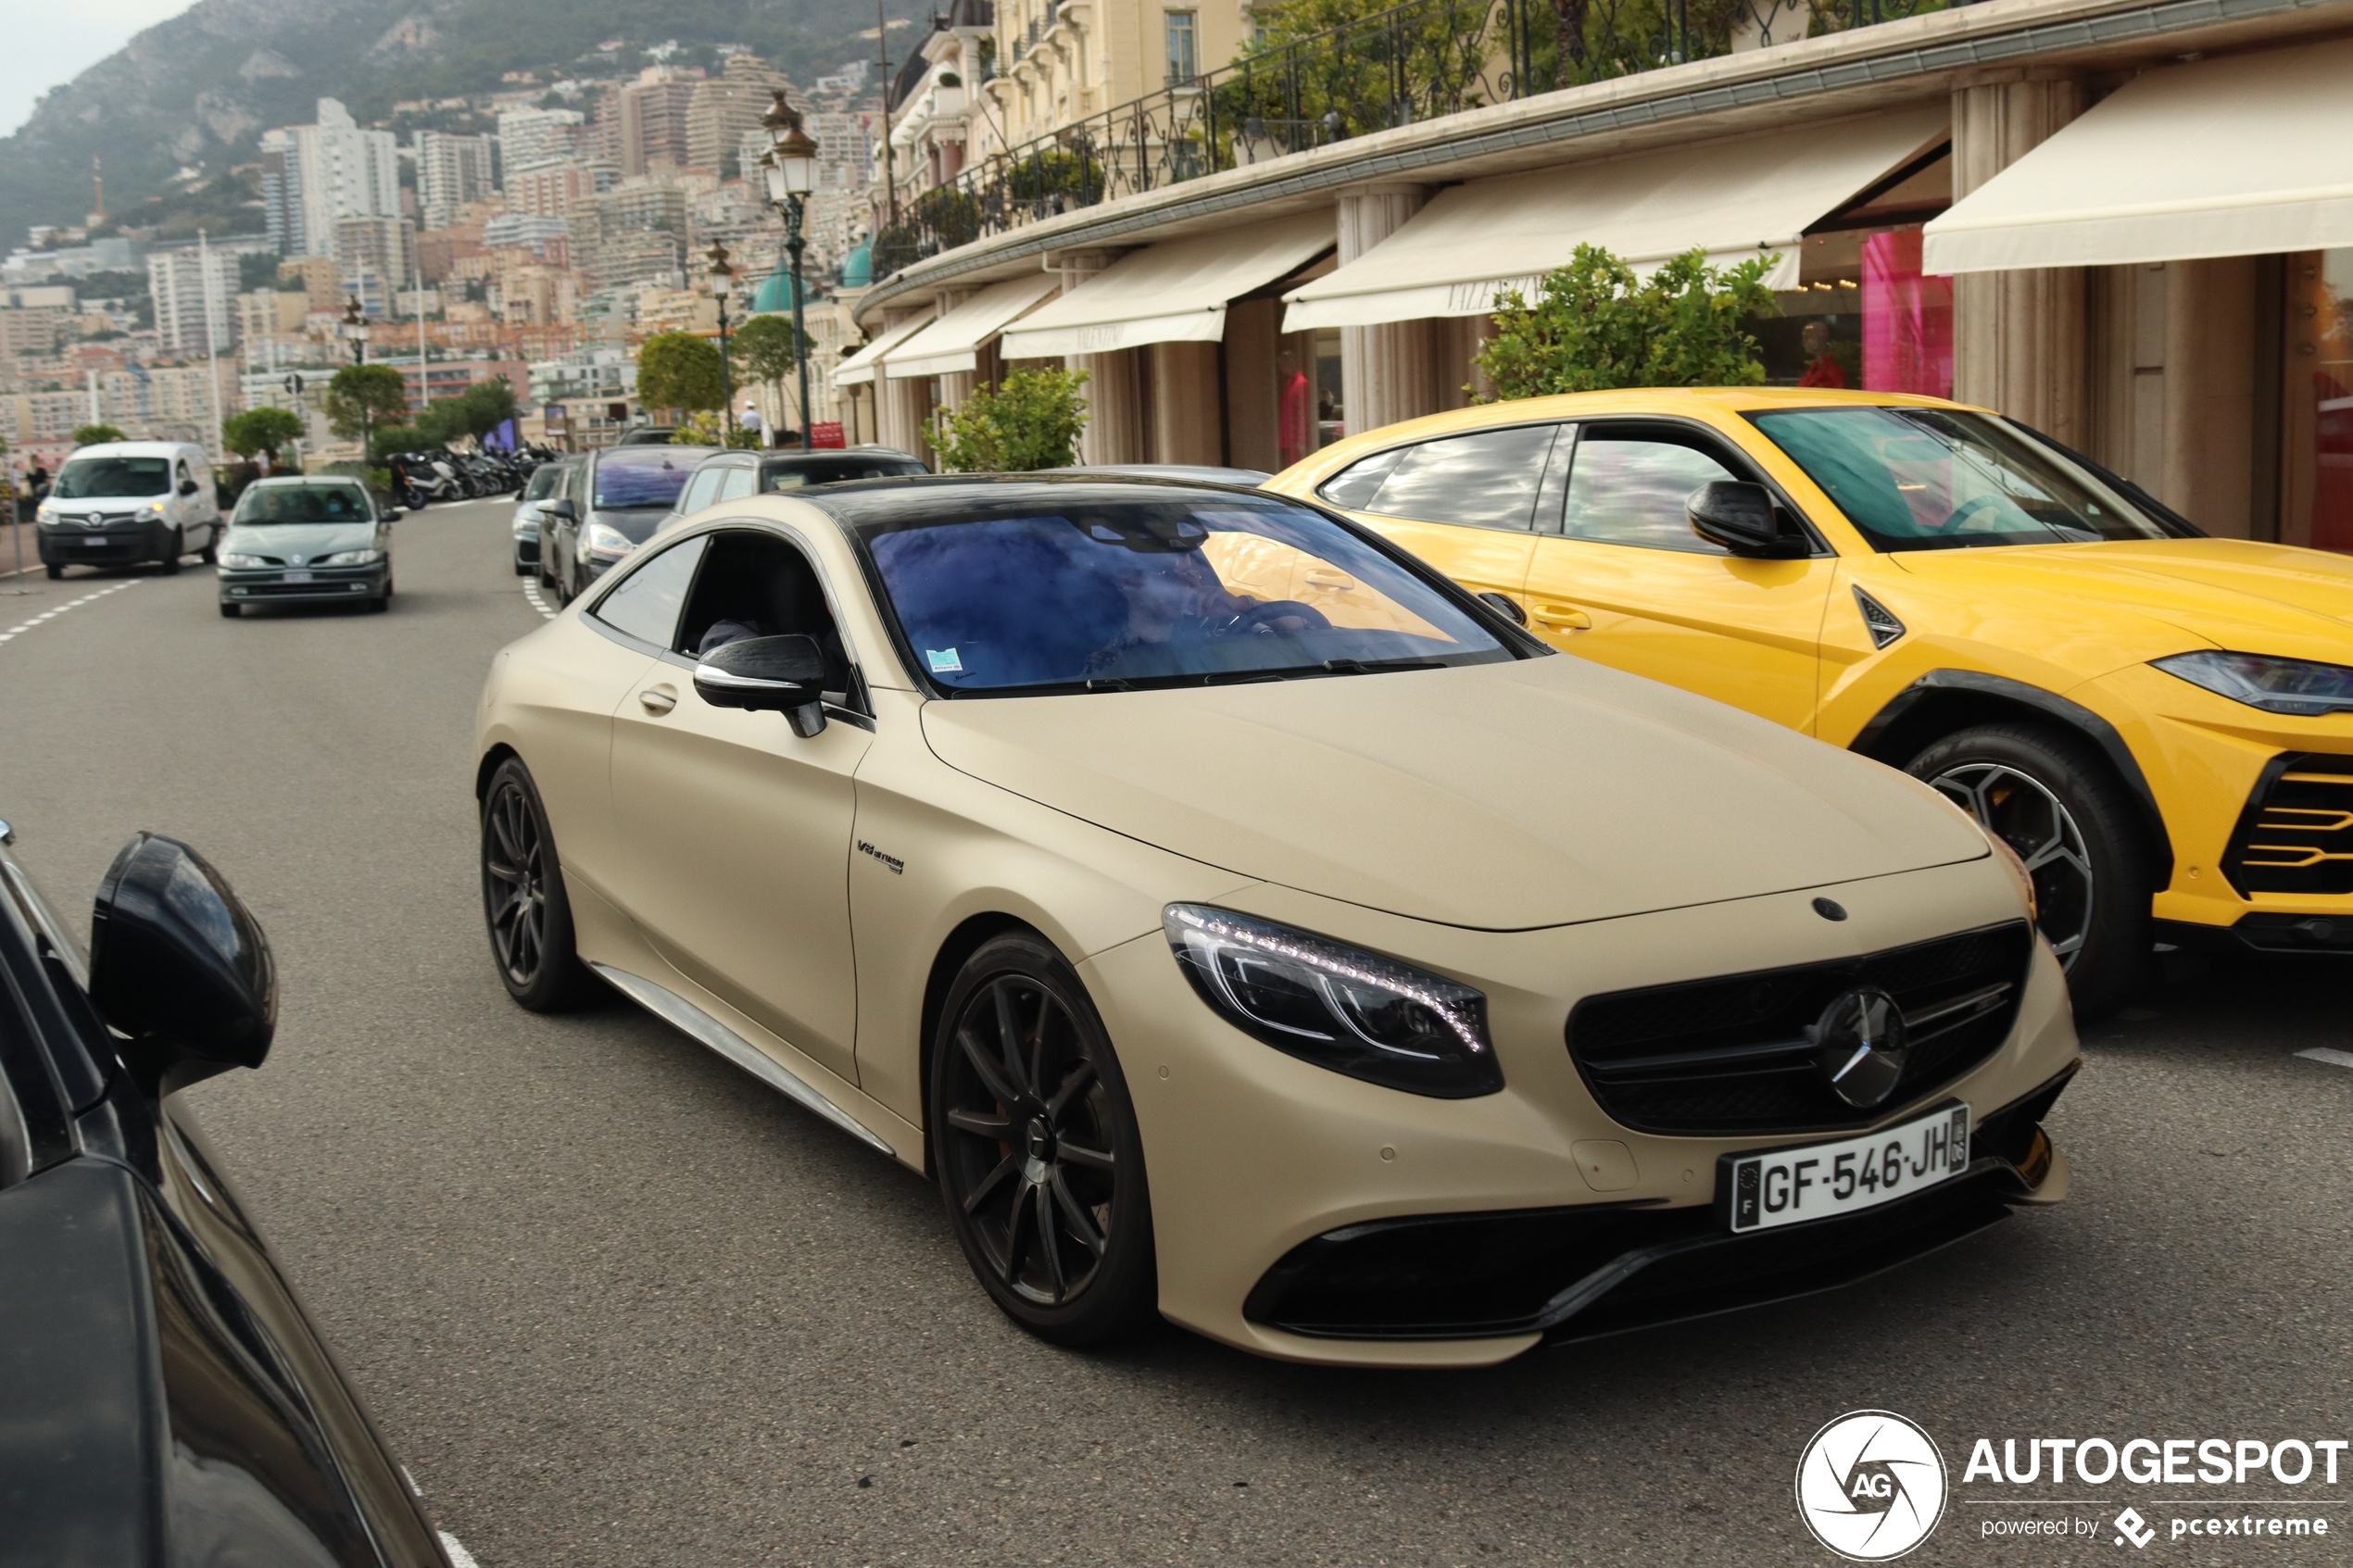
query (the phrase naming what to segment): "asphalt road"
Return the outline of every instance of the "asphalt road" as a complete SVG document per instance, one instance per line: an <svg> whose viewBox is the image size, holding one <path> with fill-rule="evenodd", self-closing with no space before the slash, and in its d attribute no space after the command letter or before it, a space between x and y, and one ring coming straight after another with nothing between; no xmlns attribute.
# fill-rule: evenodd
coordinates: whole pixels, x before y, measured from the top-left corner
<svg viewBox="0 0 2353 1568"><path fill-rule="evenodd" d="M1824 1421L1857 1407L1900 1411L1935 1434L1954 1472L1954 1510L1913 1562L2115 1562L2110 1539L1990 1543L1959 1468L1975 1436L2353 1436L2352 1070L2292 1056L2305 1047L2349 1048L2344 971L2183 966L2145 1008L2086 1040L2087 1067L2051 1123L2074 1162L2075 1196L1874 1283L1800 1303L1537 1355L1477 1374L1373 1374L1270 1364L1169 1329L1110 1355L1065 1354L1013 1330L971 1282L929 1188L622 1002L555 1020L513 1008L487 963L474 886L471 717L489 654L539 620L506 564L506 504L434 508L396 524L398 596L389 615L285 610L221 621L208 571L29 582L1 605L0 656L0 805L36 875L79 915L120 838L142 826L185 837L220 865L265 921L283 973L283 1028L268 1067L191 1091L240 1188L437 1515L489 1568L766 1563L1472 1564L1821 1562L1790 1497L1798 1451ZM2340 1533L2325 1544L2158 1542L2150 1559L2259 1562L2353 1562L2353 1463L2339 1486L2232 1492L2311 1499ZM2150 1501L2180 1487L2003 1488L2007 1494Z"/></svg>

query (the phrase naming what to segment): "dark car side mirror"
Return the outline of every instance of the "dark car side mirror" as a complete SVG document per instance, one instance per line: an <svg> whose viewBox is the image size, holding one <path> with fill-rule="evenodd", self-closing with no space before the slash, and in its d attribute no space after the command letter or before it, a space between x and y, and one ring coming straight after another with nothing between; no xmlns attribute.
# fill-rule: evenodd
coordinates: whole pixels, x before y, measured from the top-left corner
<svg viewBox="0 0 2353 1568"><path fill-rule="evenodd" d="M740 639L724 645L700 659L693 673L696 693L711 706L786 712L796 735L812 738L825 727L821 696L825 663L815 639L801 633Z"/></svg>
<svg viewBox="0 0 2353 1568"><path fill-rule="evenodd" d="M540 509L544 517L568 521L577 521L577 509L570 499L559 498L541 503Z"/></svg>
<svg viewBox="0 0 2353 1568"><path fill-rule="evenodd" d="M1524 629L1528 623L1527 613L1517 601L1500 592L1481 591L1475 596L1496 611Z"/></svg>
<svg viewBox="0 0 2353 1568"><path fill-rule="evenodd" d="M182 496L192 495L197 494L198 484L192 479L182 480L177 488L177 493Z"/></svg>
<svg viewBox="0 0 2353 1568"><path fill-rule="evenodd" d="M1780 558L1806 553L1804 536L1782 527L1770 494L1761 483L1718 480L1699 486L1685 499L1688 521L1694 533L1738 556Z"/></svg>
<svg viewBox="0 0 2353 1568"><path fill-rule="evenodd" d="M259 1068L273 1038L277 997L273 959L260 926L220 873L185 844L143 832L126 843L107 872L95 899L90 945L89 996L102 1021L129 1038L120 1047L125 1064L145 1090L159 1097L236 1067Z"/></svg>

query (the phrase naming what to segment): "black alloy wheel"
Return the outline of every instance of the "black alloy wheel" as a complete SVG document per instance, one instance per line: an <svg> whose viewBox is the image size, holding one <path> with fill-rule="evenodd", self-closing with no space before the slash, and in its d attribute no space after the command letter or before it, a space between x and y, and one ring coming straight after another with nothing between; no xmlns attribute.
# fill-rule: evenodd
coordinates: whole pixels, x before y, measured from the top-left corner
<svg viewBox="0 0 2353 1568"><path fill-rule="evenodd" d="M45 564L45 576L51 580L57 580L62 578L64 574L64 569L62 565L53 563Z"/></svg>
<svg viewBox="0 0 2353 1568"><path fill-rule="evenodd" d="M1025 1328L1054 1343L1076 1347L1105 1343L1149 1321L1157 1300L1149 1199L1135 1114L1116 1057L1076 974L1049 943L1026 931L992 938L968 960L948 997L933 1054L930 1104L935 1161L947 1212L975 1273L998 1306Z"/></svg>
<svg viewBox="0 0 2353 1568"><path fill-rule="evenodd" d="M206 565L217 565L220 530L216 526L210 533L207 544L199 553L199 561Z"/></svg>
<svg viewBox="0 0 2353 1568"><path fill-rule="evenodd" d="M233 619L239 619L242 606L230 602L221 602L219 607L220 615L224 618Z"/></svg>
<svg viewBox="0 0 2353 1568"><path fill-rule="evenodd" d="M2036 885L2037 925L2066 971L2076 1019L2086 1023L2117 1010L2146 982L2151 969L2153 862L2132 800L2106 760L2090 744L2048 725L2025 722L1982 725L1944 737L1914 758L1906 768L2012 847Z"/></svg>
<svg viewBox="0 0 2353 1568"><path fill-rule="evenodd" d="M575 1004L585 993L588 974L574 950L573 929L553 837L528 771L519 759L510 758L499 765L484 796L482 827L482 884L487 933L500 978L512 997L530 1010L552 1013Z"/></svg>
<svg viewBox="0 0 2353 1568"><path fill-rule="evenodd" d="M167 548L167 553L160 564L162 574L176 575L182 571L182 558L186 553L184 533L175 526Z"/></svg>

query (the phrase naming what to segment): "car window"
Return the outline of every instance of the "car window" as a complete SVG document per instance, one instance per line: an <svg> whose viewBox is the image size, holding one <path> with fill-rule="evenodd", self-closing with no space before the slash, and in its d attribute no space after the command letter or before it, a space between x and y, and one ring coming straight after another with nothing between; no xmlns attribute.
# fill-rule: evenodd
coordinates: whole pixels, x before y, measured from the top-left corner
<svg viewBox="0 0 2353 1568"><path fill-rule="evenodd" d="M249 487L240 499L232 520L234 526L262 526L284 524L326 523L371 521L372 515L361 488L355 484L302 484L298 485L257 485Z"/></svg>
<svg viewBox="0 0 2353 1568"><path fill-rule="evenodd" d="M772 493L795 490L813 485L878 478L923 474L930 471L918 460L908 458L846 457L824 459L798 458L786 463L770 465L762 473L760 488Z"/></svg>
<svg viewBox="0 0 2353 1568"><path fill-rule="evenodd" d="M554 493L562 474L559 465L544 464L534 471L521 499L526 501L535 501L546 498Z"/></svg>
<svg viewBox="0 0 2353 1568"><path fill-rule="evenodd" d="M59 499L149 496L162 494L170 488L170 463L161 457L109 457L69 459L59 471L51 494Z"/></svg>
<svg viewBox="0 0 2353 1568"><path fill-rule="evenodd" d="M715 467L700 470L690 478L680 495L676 509L681 516L690 515L711 504L715 500L720 484L724 476L724 470Z"/></svg>
<svg viewBox="0 0 2353 1568"><path fill-rule="evenodd" d="M607 453L596 462L594 505L597 509L654 508L668 509L676 502L698 459L695 454L669 453L656 447L617 449Z"/></svg>
<svg viewBox="0 0 2353 1568"><path fill-rule="evenodd" d="M1391 517L1476 526L1525 530L1533 527L1535 505L1557 427L1541 424L1486 431L1409 445L1363 509Z"/></svg>
<svg viewBox="0 0 2353 1568"><path fill-rule="evenodd" d="M700 534L655 554L629 574L594 608L593 616L614 629L661 648L670 648L678 622L679 613L710 536Z"/></svg>
<svg viewBox="0 0 2353 1568"><path fill-rule="evenodd" d="M1684 504L1691 492L1708 482L1739 478L1709 453L1684 443L1590 429L1582 433L1574 450L1563 521L1565 536L1591 542L1693 553L1726 555L1724 548L1700 537L1691 528Z"/></svg>
<svg viewBox="0 0 2353 1568"><path fill-rule="evenodd" d="M819 574L801 550L788 540L764 531L733 530L708 535L711 542L679 626L674 651L700 658L734 641L761 636L797 634L813 637L825 659L824 689L830 700L844 702L851 685L849 656Z"/></svg>
<svg viewBox="0 0 2353 1568"><path fill-rule="evenodd" d="M737 464L721 470L721 484L713 498L714 503L740 499L752 495L757 480L757 470L747 464Z"/></svg>
<svg viewBox="0 0 2353 1568"><path fill-rule="evenodd" d="M919 669L950 691L1097 690L1482 662L1514 657L1486 629L1431 583L1325 515L1302 507L1204 492L1111 498L1061 486L1006 486L985 506L958 497L964 509L860 530Z"/></svg>
<svg viewBox="0 0 2353 1568"><path fill-rule="evenodd" d="M1793 410L1751 416L1756 424L1816 482L1874 546L1881 551L2165 538L2173 533L2091 474L2003 421L1955 409L1866 407Z"/></svg>
<svg viewBox="0 0 2353 1568"><path fill-rule="evenodd" d="M1410 448L1397 447L1361 459L1325 483L1316 492L1319 497L1331 505L1352 510L1365 510L1386 478Z"/></svg>

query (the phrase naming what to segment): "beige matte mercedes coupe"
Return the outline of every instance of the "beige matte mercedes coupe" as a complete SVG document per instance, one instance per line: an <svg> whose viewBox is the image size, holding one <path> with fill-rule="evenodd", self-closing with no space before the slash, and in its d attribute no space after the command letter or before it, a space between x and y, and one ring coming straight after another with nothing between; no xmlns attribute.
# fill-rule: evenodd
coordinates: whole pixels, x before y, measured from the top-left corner
<svg viewBox="0 0 2353 1568"><path fill-rule="evenodd" d="M1006 1314L1059 1344L1098 1344L1157 1313L1250 1351L1332 1364L1452 1365L1831 1287L2065 1194L2069 1168L2040 1125L2076 1063L2061 972L2032 925L2032 887L2013 856L1922 784L1729 707L1544 648L1500 612L1367 531L1315 505L1244 489L1130 478L894 479L728 502L673 526L557 618L497 655L479 710L483 895L497 972L522 1006L554 1010L603 981L857 1139L935 1178L975 1274Z"/></svg>

